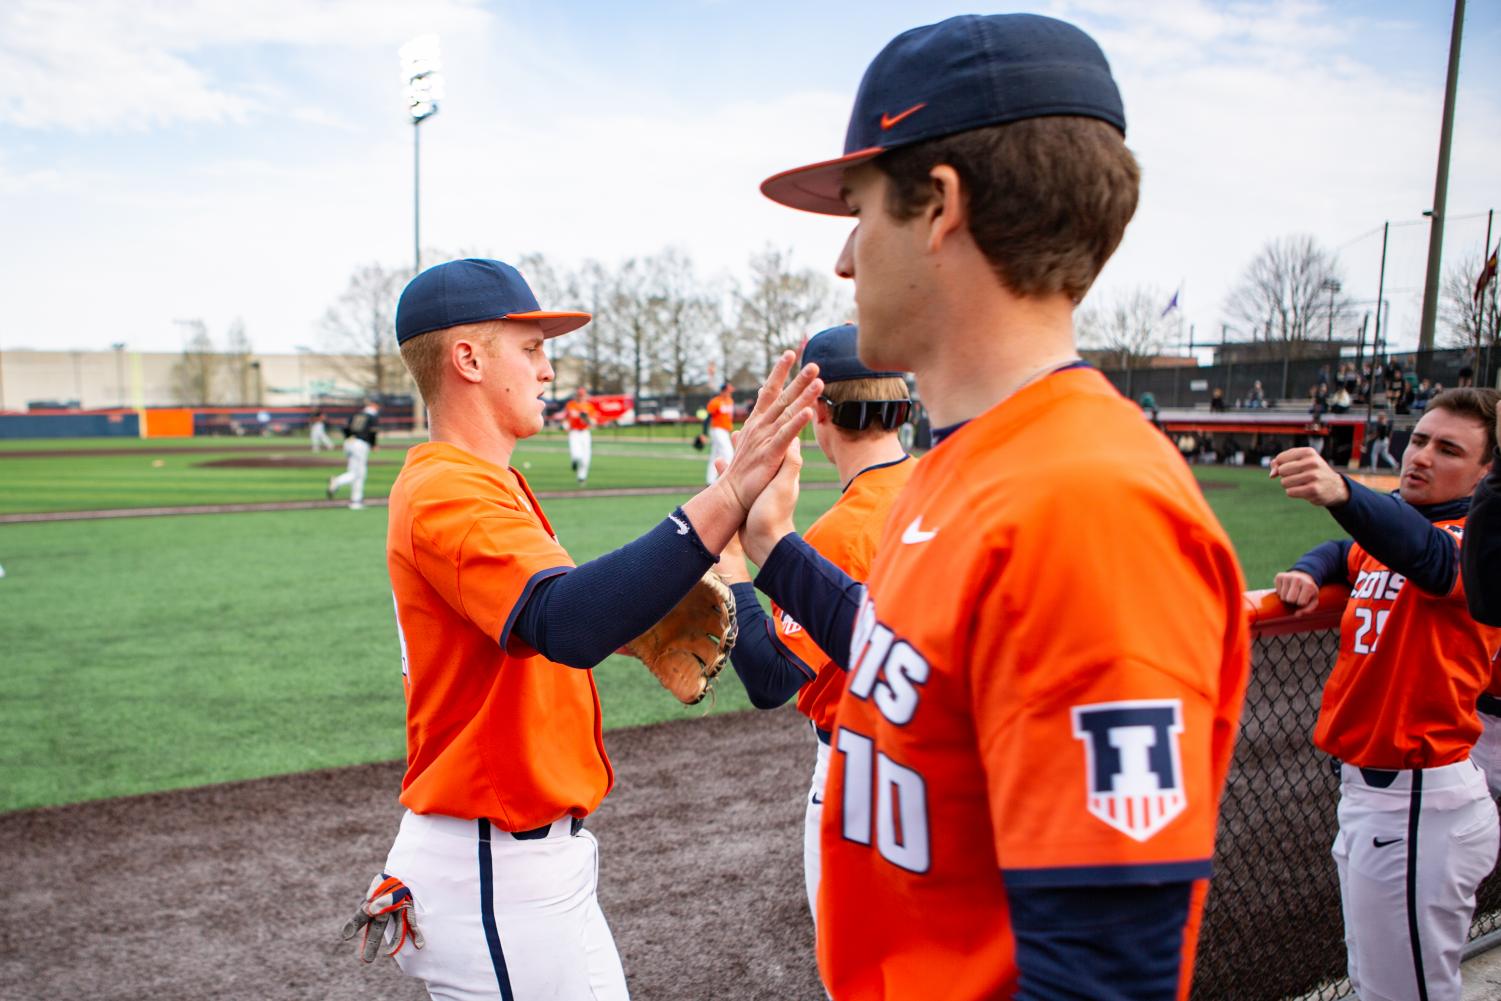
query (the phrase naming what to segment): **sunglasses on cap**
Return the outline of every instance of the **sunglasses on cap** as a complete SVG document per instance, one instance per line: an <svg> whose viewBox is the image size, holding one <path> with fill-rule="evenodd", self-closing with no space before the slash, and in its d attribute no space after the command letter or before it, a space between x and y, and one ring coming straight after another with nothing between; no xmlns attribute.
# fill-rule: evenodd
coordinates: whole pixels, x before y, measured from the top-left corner
<svg viewBox="0 0 1501 1001"><path fill-rule="evenodd" d="M836 402L822 395L819 400L830 407L832 424L850 430L863 430L878 420L883 429L892 430L906 422L911 415L911 400L863 401Z"/></svg>

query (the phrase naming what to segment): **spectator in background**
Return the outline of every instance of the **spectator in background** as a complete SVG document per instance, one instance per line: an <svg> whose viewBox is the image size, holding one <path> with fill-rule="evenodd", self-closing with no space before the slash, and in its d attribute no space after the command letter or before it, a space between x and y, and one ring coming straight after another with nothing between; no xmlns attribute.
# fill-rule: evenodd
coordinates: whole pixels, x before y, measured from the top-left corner
<svg viewBox="0 0 1501 1001"><path fill-rule="evenodd" d="M1266 406L1264 389L1260 380L1256 380L1247 398L1246 406L1250 408L1263 408Z"/></svg>
<svg viewBox="0 0 1501 1001"><path fill-rule="evenodd" d="M1322 382L1314 384L1310 389L1310 397L1311 401L1310 412L1315 421L1320 419L1328 412L1329 406L1327 395L1327 383Z"/></svg>
<svg viewBox="0 0 1501 1001"><path fill-rule="evenodd" d="M1226 408L1223 388L1219 387L1215 387L1212 391L1210 403L1210 408L1211 412L1224 412Z"/></svg>
<svg viewBox="0 0 1501 1001"><path fill-rule="evenodd" d="M1474 372L1471 366L1467 365L1459 369L1457 387L1461 388L1474 386Z"/></svg>
<svg viewBox="0 0 1501 1001"><path fill-rule="evenodd" d="M1391 430L1386 413L1382 411L1377 413L1375 422L1369 426L1368 433L1371 439L1370 450L1370 467L1378 470L1383 463L1393 468L1398 465L1390 451L1390 442Z"/></svg>
<svg viewBox="0 0 1501 1001"><path fill-rule="evenodd" d="M1427 378L1421 380L1413 395L1411 406L1415 411L1421 411L1436 391Z"/></svg>
<svg viewBox="0 0 1501 1001"><path fill-rule="evenodd" d="M1352 396L1342 381L1337 387L1330 401L1330 411L1336 414L1343 414L1348 412L1352 404Z"/></svg>
<svg viewBox="0 0 1501 1001"><path fill-rule="evenodd" d="M1139 404L1144 411L1155 414L1158 408L1154 393L1148 389L1142 393L1139 399Z"/></svg>
<svg viewBox="0 0 1501 1001"><path fill-rule="evenodd" d="M1466 389L1435 397L1405 448L1398 496L1382 495L1350 481L1306 448L1278 454L1270 469L1288 495L1326 509L1351 538L1318 545L1275 579L1276 594L1301 614L1316 607L1320 586L1340 582L1354 588L1344 610L1338 658L1323 692L1313 743L1342 764L1337 832L1332 852L1339 873L1349 977L1356 996L1368 999L1429 998L1456 1001L1461 997L1460 954L1470 928L1477 886L1496 863L1500 825L1482 773L1469 758L1482 728L1476 705L1492 678L1491 664L1501 630L1476 624L1466 606L1460 572L1460 549L1471 492L1491 468L1497 393Z"/></svg>

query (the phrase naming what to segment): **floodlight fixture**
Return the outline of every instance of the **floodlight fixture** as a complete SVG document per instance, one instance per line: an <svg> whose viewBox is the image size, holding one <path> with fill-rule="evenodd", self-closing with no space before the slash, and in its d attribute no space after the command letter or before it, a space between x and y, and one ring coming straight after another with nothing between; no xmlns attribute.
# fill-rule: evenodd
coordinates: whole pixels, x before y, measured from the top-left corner
<svg viewBox="0 0 1501 1001"><path fill-rule="evenodd" d="M413 38L398 50L405 87L409 114L414 125L437 113L440 101L444 96L440 46L438 36L434 34L425 34Z"/></svg>

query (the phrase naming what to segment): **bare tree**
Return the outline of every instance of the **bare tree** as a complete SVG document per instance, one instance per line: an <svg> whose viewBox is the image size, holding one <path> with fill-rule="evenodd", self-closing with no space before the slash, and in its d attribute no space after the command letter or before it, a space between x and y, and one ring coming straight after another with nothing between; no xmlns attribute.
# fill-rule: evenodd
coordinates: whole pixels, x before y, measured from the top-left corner
<svg viewBox="0 0 1501 1001"><path fill-rule="evenodd" d="M1453 347L1470 348L1478 351L1484 347L1498 345L1498 331L1501 327L1501 312L1498 308L1495 284L1490 285L1478 300L1474 295L1476 283L1485 265L1485 258L1481 255L1471 255L1446 271L1441 287L1440 316L1445 328L1444 344Z"/></svg>
<svg viewBox="0 0 1501 1001"><path fill-rule="evenodd" d="M691 260L679 251L669 248L650 260L658 335L653 342L653 362L660 375L661 389L683 396L690 387L701 385L708 360L710 342L721 326L718 304L696 277Z"/></svg>
<svg viewBox="0 0 1501 1001"><path fill-rule="evenodd" d="M205 322L199 318L188 321L180 321L186 329L182 356L172 369L172 381L175 394L180 402L187 404L206 405L216 402L215 389L223 363L223 357L216 350Z"/></svg>
<svg viewBox="0 0 1501 1001"><path fill-rule="evenodd" d="M1294 353L1300 353L1307 342L1320 340L1351 311L1349 298L1340 295L1341 273L1336 256L1320 247L1311 235L1281 237L1266 244L1250 265L1226 301L1226 313L1254 334L1256 339L1279 343Z"/></svg>
<svg viewBox="0 0 1501 1001"><path fill-rule="evenodd" d="M1076 320L1081 346L1108 352L1107 364L1123 368L1131 366L1133 360L1156 354L1179 337L1182 323L1181 314L1177 309L1166 309L1171 298L1159 289L1146 286L1137 287L1089 300L1080 310Z"/></svg>
<svg viewBox="0 0 1501 1001"><path fill-rule="evenodd" d="M812 269L793 269L790 252L769 246L749 259L750 278L735 292L736 315L734 338L726 337L723 344L726 374L759 364L761 372L769 371L779 353L787 348L794 348L823 321L835 314L838 301L825 277Z"/></svg>
<svg viewBox="0 0 1501 1001"><path fill-rule="evenodd" d="M329 351L331 363L366 393L376 395L394 392L404 387L407 381L396 344L394 322L397 299L408 277L406 269L390 269L376 262L357 267L336 304L327 310L323 318L323 339Z"/></svg>
<svg viewBox="0 0 1501 1001"><path fill-rule="evenodd" d="M252 374L252 356L253 348L242 319L236 318L227 330L225 351L223 360L227 379L235 403L250 403L253 395Z"/></svg>

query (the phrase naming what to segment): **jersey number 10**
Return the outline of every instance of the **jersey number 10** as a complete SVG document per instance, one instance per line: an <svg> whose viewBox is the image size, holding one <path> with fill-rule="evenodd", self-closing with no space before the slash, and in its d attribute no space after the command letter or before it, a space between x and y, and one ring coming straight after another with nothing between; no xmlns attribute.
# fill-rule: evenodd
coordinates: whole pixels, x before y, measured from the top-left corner
<svg viewBox="0 0 1501 1001"><path fill-rule="evenodd" d="M930 849L925 782L921 774L897 763L883 753L875 752L873 739L841 727L835 739L835 748L843 757L842 833L845 839L863 845L871 846L873 826L876 847L882 857L898 867L919 874L927 872L930 864Z"/></svg>

